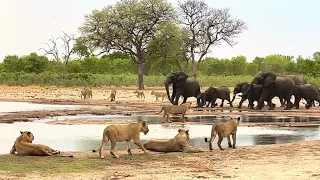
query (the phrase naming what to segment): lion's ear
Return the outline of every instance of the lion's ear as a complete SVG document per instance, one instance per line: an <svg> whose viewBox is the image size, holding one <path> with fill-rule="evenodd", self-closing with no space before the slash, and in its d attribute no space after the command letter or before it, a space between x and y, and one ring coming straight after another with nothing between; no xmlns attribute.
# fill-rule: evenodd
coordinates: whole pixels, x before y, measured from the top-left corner
<svg viewBox="0 0 320 180"><path fill-rule="evenodd" d="M21 131L19 132L22 134L25 132Z"/></svg>
<svg viewBox="0 0 320 180"><path fill-rule="evenodd" d="M238 117L237 120L240 121L240 117Z"/></svg>
<svg viewBox="0 0 320 180"><path fill-rule="evenodd" d="M190 135L189 134L189 130L186 130L186 134Z"/></svg>
<svg viewBox="0 0 320 180"><path fill-rule="evenodd" d="M178 129L179 134L182 130L183 129Z"/></svg>
<svg viewBox="0 0 320 180"><path fill-rule="evenodd" d="M147 125L146 121L142 121L142 125L145 126Z"/></svg>

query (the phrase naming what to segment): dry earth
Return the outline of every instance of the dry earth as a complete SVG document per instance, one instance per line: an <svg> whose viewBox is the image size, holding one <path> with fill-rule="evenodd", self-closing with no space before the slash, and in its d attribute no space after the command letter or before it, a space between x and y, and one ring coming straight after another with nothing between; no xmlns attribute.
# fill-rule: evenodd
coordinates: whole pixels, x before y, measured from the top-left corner
<svg viewBox="0 0 320 180"><path fill-rule="evenodd" d="M90 171L79 174L77 173L65 173L43 177L37 173L32 173L25 175L20 175L0 170L0 179L117 179L247 179L320 179L320 140L280 145L271 145L239 147L235 150L230 149L222 151L216 149L212 152L208 152L198 154L186 155L179 153L174 153L172 158L167 158L167 160L159 160L172 155L166 154L152 153L147 156L154 156L154 160L148 161L120 158L114 166L102 167L97 167L97 171ZM153 115L160 110L159 105L163 103L168 103L167 99L163 102L156 102L155 97L150 94L151 90L164 91L164 88L148 88L144 91L146 99L139 99L134 95L135 88L125 87L109 87L93 88L93 99L80 99L80 88L42 87L35 86L31 87L22 87L0 86L0 101L21 101L43 103L66 104L81 104L110 106L111 108L106 110L40 111L22 112L5 115L0 116L0 122L7 123L11 123L15 121L22 121L33 120L50 116L82 114L138 114ZM198 109L194 108L186 114L188 116L205 115L222 115L226 116L235 115L286 116L311 116L320 118L319 107L314 107L308 110L303 107L299 110L284 111L283 108L277 108L273 112L266 109L259 111L246 109L247 103L243 104L244 108L240 111L236 108L230 108L226 102L224 108L205 109ZM320 121L316 122L282 123L243 123L242 126L264 126L268 125L287 126L318 126ZM97 154L83 152L74 154L75 158L81 158L96 157ZM78 124L99 123L92 120L84 120L80 121L66 121L65 124ZM116 101L110 102L108 99L111 89L117 89ZM196 104L196 98L190 98L194 107ZM139 154L143 155L139 150L135 150L135 154ZM235 100L234 107L239 101L239 97ZM278 99L273 101L279 107ZM101 123L108 123L108 121L98 121ZM50 122L53 123L62 123L60 122ZM124 106L129 108L120 108Z"/></svg>

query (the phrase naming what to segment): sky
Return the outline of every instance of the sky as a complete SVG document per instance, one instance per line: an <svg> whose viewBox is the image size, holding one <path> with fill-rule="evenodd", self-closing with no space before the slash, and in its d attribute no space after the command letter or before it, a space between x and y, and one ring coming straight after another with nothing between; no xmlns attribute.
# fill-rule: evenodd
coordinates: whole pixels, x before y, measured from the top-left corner
<svg viewBox="0 0 320 180"><path fill-rule="evenodd" d="M263 57L272 54L278 54L307 57L311 57L313 53L320 50L320 23L318 11L319 11L320 1L316 0L300 1L302 0L205 0L211 8L230 8L230 12L233 17L241 19L247 23L248 29L237 38L238 43L233 47L224 44L219 47L212 47L210 56L221 58L229 58L241 55L246 56L248 61L252 61L257 56ZM0 0L0 62L7 55L26 55L32 52L44 53L38 49L44 46L40 43L46 42L52 37L57 37L61 35L63 31L67 33L79 33L78 29L83 23L85 14L89 14L95 9L100 9L107 5L115 3L115 0L29 0ZM169 0L176 7L178 0Z"/></svg>

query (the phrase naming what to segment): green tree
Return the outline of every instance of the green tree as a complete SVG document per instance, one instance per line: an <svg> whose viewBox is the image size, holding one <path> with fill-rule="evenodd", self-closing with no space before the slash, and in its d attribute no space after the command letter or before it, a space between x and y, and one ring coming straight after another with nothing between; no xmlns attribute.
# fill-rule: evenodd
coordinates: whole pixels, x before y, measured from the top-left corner
<svg viewBox="0 0 320 180"><path fill-rule="evenodd" d="M242 56L232 57L232 59L230 61L230 67L229 71L232 72L232 75L242 75L246 74L247 66L246 57L241 55Z"/></svg>
<svg viewBox="0 0 320 180"><path fill-rule="evenodd" d="M176 24L170 23L163 25L156 36L150 43L148 47L147 60L147 66L149 66L152 73L166 75L172 70L177 71L177 70L184 71L186 70L188 63L188 59L185 52L185 45L188 40L186 32L182 29L180 29Z"/></svg>
<svg viewBox="0 0 320 180"><path fill-rule="evenodd" d="M7 57L6 55L3 61L3 67L5 72L20 72L24 71L25 67L25 65L23 61L16 55L8 55Z"/></svg>
<svg viewBox="0 0 320 180"><path fill-rule="evenodd" d="M37 53L32 53L20 59L25 59L22 61L25 61L25 72L30 73L35 73L37 74L43 72L47 69L48 63L49 60L44 56L38 56Z"/></svg>
<svg viewBox="0 0 320 180"><path fill-rule="evenodd" d="M174 9L166 0L119 0L116 4L107 6L101 10L95 10L90 14L85 16L85 21L80 30L83 36L89 40L91 45L102 52L108 52L111 50L120 51L130 55L133 62L137 63L139 89L144 89L143 72L143 68L147 51L147 47L156 34L159 26L163 23L172 22L175 16Z"/></svg>

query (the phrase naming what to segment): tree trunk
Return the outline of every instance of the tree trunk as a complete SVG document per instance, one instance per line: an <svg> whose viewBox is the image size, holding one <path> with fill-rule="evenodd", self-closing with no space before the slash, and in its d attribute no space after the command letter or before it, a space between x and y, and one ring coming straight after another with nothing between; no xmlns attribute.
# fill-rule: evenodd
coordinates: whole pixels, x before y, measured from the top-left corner
<svg viewBox="0 0 320 180"><path fill-rule="evenodd" d="M192 64L192 71L193 73L191 74L195 74L197 76L198 71L197 64L193 59Z"/></svg>
<svg viewBox="0 0 320 180"><path fill-rule="evenodd" d="M138 63L138 89L144 89L144 85L143 72L143 65L142 61L139 60Z"/></svg>

